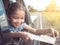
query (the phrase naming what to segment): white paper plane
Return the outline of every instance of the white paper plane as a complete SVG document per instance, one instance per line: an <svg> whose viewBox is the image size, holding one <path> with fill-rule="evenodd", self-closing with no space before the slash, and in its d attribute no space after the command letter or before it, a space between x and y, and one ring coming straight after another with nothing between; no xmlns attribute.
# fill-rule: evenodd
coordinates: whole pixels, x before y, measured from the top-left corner
<svg viewBox="0 0 60 45"><path fill-rule="evenodd" d="M29 34L33 40L35 40L45 42L51 44L55 44L56 38L51 37L46 35L42 35L40 36L32 34Z"/></svg>

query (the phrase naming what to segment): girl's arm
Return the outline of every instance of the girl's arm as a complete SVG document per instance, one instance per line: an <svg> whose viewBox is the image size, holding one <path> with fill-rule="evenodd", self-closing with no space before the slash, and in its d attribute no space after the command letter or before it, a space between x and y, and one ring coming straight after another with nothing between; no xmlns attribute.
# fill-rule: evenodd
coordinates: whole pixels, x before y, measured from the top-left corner
<svg viewBox="0 0 60 45"><path fill-rule="evenodd" d="M26 36L24 32L10 32L12 38L17 37L24 38Z"/></svg>
<svg viewBox="0 0 60 45"><path fill-rule="evenodd" d="M57 37L59 37L59 32L54 29L46 29L48 28L44 29L37 29L33 28L26 24L25 26L25 30L26 29L35 34L39 35L49 33L53 34L52 35L52 36Z"/></svg>
<svg viewBox="0 0 60 45"><path fill-rule="evenodd" d="M21 32L10 32L10 36L13 38L14 38L18 37L24 39L22 40L28 41L33 40L29 34L28 32L23 31Z"/></svg>
<svg viewBox="0 0 60 45"><path fill-rule="evenodd" d="M26 24L25 26L25 30L26 29L35 34L39 35L43 34L50 33L50 29L37 29L33 28Z"/></svg>

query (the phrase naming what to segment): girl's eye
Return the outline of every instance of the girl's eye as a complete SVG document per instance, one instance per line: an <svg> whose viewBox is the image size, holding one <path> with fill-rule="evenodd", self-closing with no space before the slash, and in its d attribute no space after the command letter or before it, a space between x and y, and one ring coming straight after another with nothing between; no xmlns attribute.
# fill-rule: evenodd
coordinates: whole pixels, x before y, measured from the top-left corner
<svg viewBox="0 0 60 45"><path fill-rule="evenodd" d="M14 19L20 19L18 17L14 17Z"/></svg>
<svg viewBox="0 0 60 45"><path fill-rule="evenodd" d="M11 16L12 18L17 19L19 18L15 16Z"/></svg>
<svg viewBox="0 0 60 45"><path fill-rule="evenodd" d="M20 18L23 19L25 18Z"/></svg>
<svg viewBox="0 0 60 45"><path fill-rule="evenodd" d="M19 17L13 16L14 19L19 19Z"/></svg>

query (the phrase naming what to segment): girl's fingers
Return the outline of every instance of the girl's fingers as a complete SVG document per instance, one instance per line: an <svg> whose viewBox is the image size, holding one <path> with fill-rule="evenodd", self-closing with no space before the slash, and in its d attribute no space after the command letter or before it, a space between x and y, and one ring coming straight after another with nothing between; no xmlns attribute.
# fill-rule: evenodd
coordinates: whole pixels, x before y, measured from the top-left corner
<svg viewBox="0 0 60 45"><path fill-rule="evenodd" d="M59 36L59 32L55 30L55 37L58 38Z"/></svg>
<svg viewBox="0 0 60 45"><path fill-rule="evenodd" d="M54 37L58 38L59 36L59 32L52 28L51 31L53 32L51 32L53 36Z"/></svg>

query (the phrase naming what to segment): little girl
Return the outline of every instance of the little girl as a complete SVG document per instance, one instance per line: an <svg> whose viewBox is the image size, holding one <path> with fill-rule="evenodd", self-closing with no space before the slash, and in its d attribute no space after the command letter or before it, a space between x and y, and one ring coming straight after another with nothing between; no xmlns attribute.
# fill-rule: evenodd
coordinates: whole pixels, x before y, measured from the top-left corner
<svg viewBox="0 0 60 45"><path fill-rule="evenodd" d="M8 22L9 20L10 25L9 29L10 31L11 37L15 38L13 37L19 37L25 40L26 41L28 41L33 40L31 36L30 37L29 32L23 31L23 29L25 29L37 35L46 34L47 33L51 33L53 37L58 37L59 35L57 31L56 30L48 29L36 29L31 27L25 23L25 18L26 14L25 16L25 10L22 5L21 5L17 3L14 3L10 4L7 10Z"/></svg>

